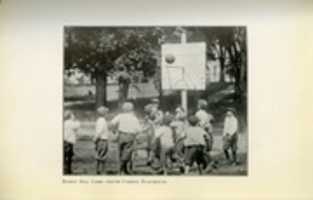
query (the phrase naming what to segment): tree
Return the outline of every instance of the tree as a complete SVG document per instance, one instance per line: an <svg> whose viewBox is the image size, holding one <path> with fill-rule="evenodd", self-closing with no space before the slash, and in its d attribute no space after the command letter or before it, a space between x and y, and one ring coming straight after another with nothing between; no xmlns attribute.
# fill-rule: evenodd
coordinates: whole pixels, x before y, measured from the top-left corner
<svg viewBox="0 0 313 200"><path fill-rule="evenodd" d="M237 27L233 29L233 31L230 44L229 44L227 48L229 49L230 54L231 68L229 69L229 73L230 73L234 76L235 80L235 92L236 96L235 97L237 102L239 106L243 106L244 102L244 99L246 99L247 87L247 52L246 33L246 29L243 27Z"/></svg>
<svg viewBox="0 0 313 200"><path fill-rule="evenodd" d="M127 27L123 28L117 27L108 27L104 28L98 27L65 27L64 44L65 48L64 53L64 61L65 69L70 69L77 68L89 75L96 80L96 105L99 106L104 104L106 100L106 79L109 74L118 72L122 67L127 71L134 70L138 70L143 72L145 76L153 76L156 68L156 60L152 52L153 47L159 45L160 31L156 28L149 27L145 28L133 28ZM126 96L128 92L121 92ZM128 87L120 87L124 89Z"/></svg>

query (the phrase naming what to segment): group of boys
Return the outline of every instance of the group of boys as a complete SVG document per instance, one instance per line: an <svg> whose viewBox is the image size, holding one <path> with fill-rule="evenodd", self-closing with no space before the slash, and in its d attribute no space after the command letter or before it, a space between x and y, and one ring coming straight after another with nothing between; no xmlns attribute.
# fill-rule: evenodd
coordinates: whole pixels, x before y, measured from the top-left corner
<svg viewBox="0 0 313 200"><path fill-rule="evenodd" d="M134 105L130 102L125 102L122 106L122 112L118 114L108 123L106 117L108 112L108 108L102 106L97 109L98 119L97 117L95 132L93 139L95 146L97 165L97 175L105 171L104 167L109 153L109 132L113 132L118 145L119 153L119 170L120 174L131 174L133 167L132 156L135 150L134 145L138 134L143 132L147 133L147 147L148 157L147 165L151 167L155 160L158 160L160 164L159 173L167 174L173 163L177 163L182 173L190 174L190 168L196 163L200 174L208 170L216 167L216 162L211 159L210 152L213 146L213 129L212 122L215 118L206 111L208 103L204 100L198 100L198 109L195 114L188 116L182 107L176 108L175 113L162 112L159 107L159 103L158 99L153 99L150 104L146 105L144 110L145 114L144 124L142 125L134 112ZM238 119L236 118L234 109L228 109L225 116L223 134L223 149L226 159L230 162L237 164ZM76 141L76 134L80 125L71 111L66 111L64 118L64 160L65 174L70 174L72 158L74 153L73 146ZM229 155L229 149L231 150L232 156Z"/></svg>

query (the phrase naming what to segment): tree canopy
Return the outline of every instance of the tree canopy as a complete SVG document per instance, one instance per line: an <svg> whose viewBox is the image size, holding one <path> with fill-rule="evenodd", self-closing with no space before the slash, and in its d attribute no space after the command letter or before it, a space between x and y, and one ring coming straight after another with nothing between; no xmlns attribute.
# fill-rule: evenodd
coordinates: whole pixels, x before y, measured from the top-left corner
<svg viewBox="0 0 313 200"><path fill-rule="evenodd" d="M158 28L126 28L108 27L104 28L98 27L65 27L65 69L78 68L85 73L92 76L96 73L111 73L122 67L126 68L128 70L138 70L143 71L145 75L152 76L154 73L156 65L156 58L154 57L153 50L159 46L159 41L162 35Z"/></svg>

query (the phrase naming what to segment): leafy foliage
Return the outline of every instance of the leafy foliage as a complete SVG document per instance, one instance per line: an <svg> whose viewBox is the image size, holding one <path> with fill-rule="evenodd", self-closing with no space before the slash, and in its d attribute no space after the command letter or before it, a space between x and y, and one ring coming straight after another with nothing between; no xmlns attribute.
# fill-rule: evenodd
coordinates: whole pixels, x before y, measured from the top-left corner
<svg viewBox="0 0 313 200"><path fill-rule="evenodd" d="M145 76L151 76L154 74L157 62L153 52L159 47L159 41L162 35L158 28L128 28L108 27L104 28L96 27L65 27L65 69L78 68L85 73L93 76L96 73L114 73L121 68L125 68L129 71L133 71L135 70L143 72Z"/></svg>

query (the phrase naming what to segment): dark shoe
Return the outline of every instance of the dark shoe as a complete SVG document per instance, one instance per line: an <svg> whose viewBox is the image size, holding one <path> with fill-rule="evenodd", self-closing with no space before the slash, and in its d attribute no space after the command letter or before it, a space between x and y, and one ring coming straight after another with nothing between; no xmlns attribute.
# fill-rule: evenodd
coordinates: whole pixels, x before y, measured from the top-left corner
<svg viewBox="0 0 313 200"><path fill-rule="evenodd" d="M182 166L180 167L179 168L180 173L183 173L184 175L185 171L185 168Z"/></svg>
<svg viewBox="0 0 313 200"><path fill-rule="evenodd" d="M152 161L150 160L148 161L147 162L147 166L151 167L152 163Z"/></svg>
<svg viewBox="0 0 313 200"><path fill-rule="evenodd" d="M213 161L211 165L213 169L217 169L218 167L218 163L219 165L218 161Z"/></svg>
<svg viewBox="0 0 313 200"><path fill-rule="evenodd" d="M240 162L236 161L234 161L233 160L232 165L236 166L240 165Z"/></svg>
<svg viewBox="0 0 313 200"><path fill-rule="evenodd" d="M233 162L231 160L227 159L225 160L223 160L222 164L225 165L229 165Z"/></svg>
<svg viewBox="0 0 313 200"><path fill-rule="evenodd" d="M161 175L163 175L165 173L163 169L162 169L158 171L157 170L156 174Z"/></svg>

